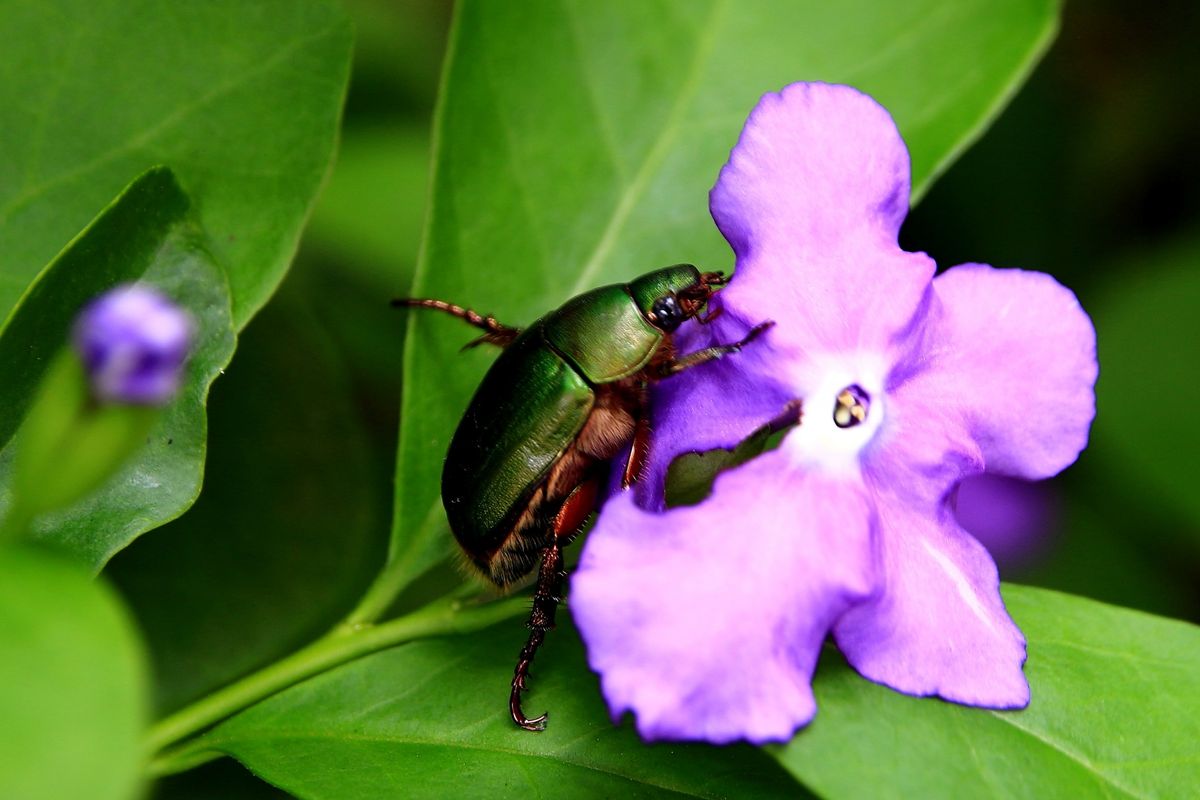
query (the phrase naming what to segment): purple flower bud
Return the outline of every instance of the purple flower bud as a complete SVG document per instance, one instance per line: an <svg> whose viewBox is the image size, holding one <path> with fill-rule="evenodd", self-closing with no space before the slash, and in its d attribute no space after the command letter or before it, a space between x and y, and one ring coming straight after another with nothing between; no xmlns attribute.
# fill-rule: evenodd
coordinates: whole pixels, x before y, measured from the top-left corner
<svg viewBox="0 0 1200 800"><path fill-rule="evenodd" d="M157 291L141 285L124 285L116 288L95 299L81 312L74 329L74 345L84 365L94 396L101 401L141 405L160 405L169 402L178 390L191 339L192 325L188 314Z"/></svg>

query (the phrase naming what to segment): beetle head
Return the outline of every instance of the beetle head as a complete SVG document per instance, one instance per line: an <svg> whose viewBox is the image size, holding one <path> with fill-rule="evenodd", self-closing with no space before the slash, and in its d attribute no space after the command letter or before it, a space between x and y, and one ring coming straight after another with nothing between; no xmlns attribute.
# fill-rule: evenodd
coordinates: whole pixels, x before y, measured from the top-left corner
<svg viewBox="0 0 1200 800"><path fill-rule="evenodd" d="M673 332L683 322L699 315L713 294L728 282L722 272L700 272L693 265L681 264L644 275L629 284L630 294L652 324L667 333ZM717 313L713 312L699 319L703 324L715 317Z"/></svg>

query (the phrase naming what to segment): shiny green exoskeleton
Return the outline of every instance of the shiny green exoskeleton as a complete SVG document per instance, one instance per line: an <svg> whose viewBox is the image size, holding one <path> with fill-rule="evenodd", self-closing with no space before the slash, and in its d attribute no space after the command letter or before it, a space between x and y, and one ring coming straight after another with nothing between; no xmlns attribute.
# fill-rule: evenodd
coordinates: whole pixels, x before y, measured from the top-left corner
<svg viewBox="0 0 1200 800"><path fill-rule="evenodd" d="M575 297L521 331L464 308L437 300L401 300L398 304L438 309L459 317L486 332L469 346L488 342L504 348L477 390L452 439L443 470L442 495L450 526L465 555L487 578L504 588L541 565L530 620L531 635L519 658L510 693L510 710L516 724L530 730L542 730L546 716L526 719L519 705L529 666L548 629L552 629L563 577L561 551L592 513L611 461L627 452L621 480L626 488L637 478L649 445L648 384L741 348L771 324L760 324L737 343L712 347L677 358L671 336L681 323L698 315L725 281L720 273L701 273L692 265L678 265L649 273L627 284L607 285Z"/></svg>

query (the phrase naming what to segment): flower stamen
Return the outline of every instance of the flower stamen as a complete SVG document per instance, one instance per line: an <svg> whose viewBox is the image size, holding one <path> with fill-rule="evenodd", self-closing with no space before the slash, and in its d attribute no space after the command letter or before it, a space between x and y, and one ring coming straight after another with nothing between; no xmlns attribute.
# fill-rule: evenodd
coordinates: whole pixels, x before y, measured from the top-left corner
<svg viewBox="0 0 1200 800"><path fill-rule="evenodd" d="M866 421L870 403L870 396L859 386L855 384L845 388L837 395L833 415L833 419L836 426L843 429L856 426Z"/></svg>

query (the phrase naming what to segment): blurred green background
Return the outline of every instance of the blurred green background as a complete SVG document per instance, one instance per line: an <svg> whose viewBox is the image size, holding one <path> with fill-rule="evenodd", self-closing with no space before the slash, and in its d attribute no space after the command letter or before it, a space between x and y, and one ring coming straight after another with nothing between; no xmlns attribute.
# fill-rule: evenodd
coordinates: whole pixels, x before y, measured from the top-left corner
<svg viewBox="0 0 1200 800"><path fill-rule="evenodd" d="M346 0L357 26L357 48L338 161L309 227L297 262L280 293L244 333L237 356L210 399L210 458L204 493L192 512L120 553L107 570L128 598L151 643L160 712L175 709L236 675L278 657L327 628L349 609L383 561L388 536L404 319L386 300L406 293L418 250L425 201L429 127L451 7L431 0ZM1200 120L1194 98L1200 18L1189 3L1137 4L1109 0L1066 5L1060 37L1032 78L987 134L934 185L901 232L905 248L928 251L944 268L967 260L1046 271L1076 291L1097 325L1101 366L1097 417L1090 446L1077 465L1033 497L1053 510L1036 546L1000 562L1002 577L1176 617L1200 621L1200 427L1193 412L1200 389L1190 370L1200 362ZM283 796L227 759L161 782L155 795L162 798ZM278 470L278 453L289 453L291 469Z"/></svg>

